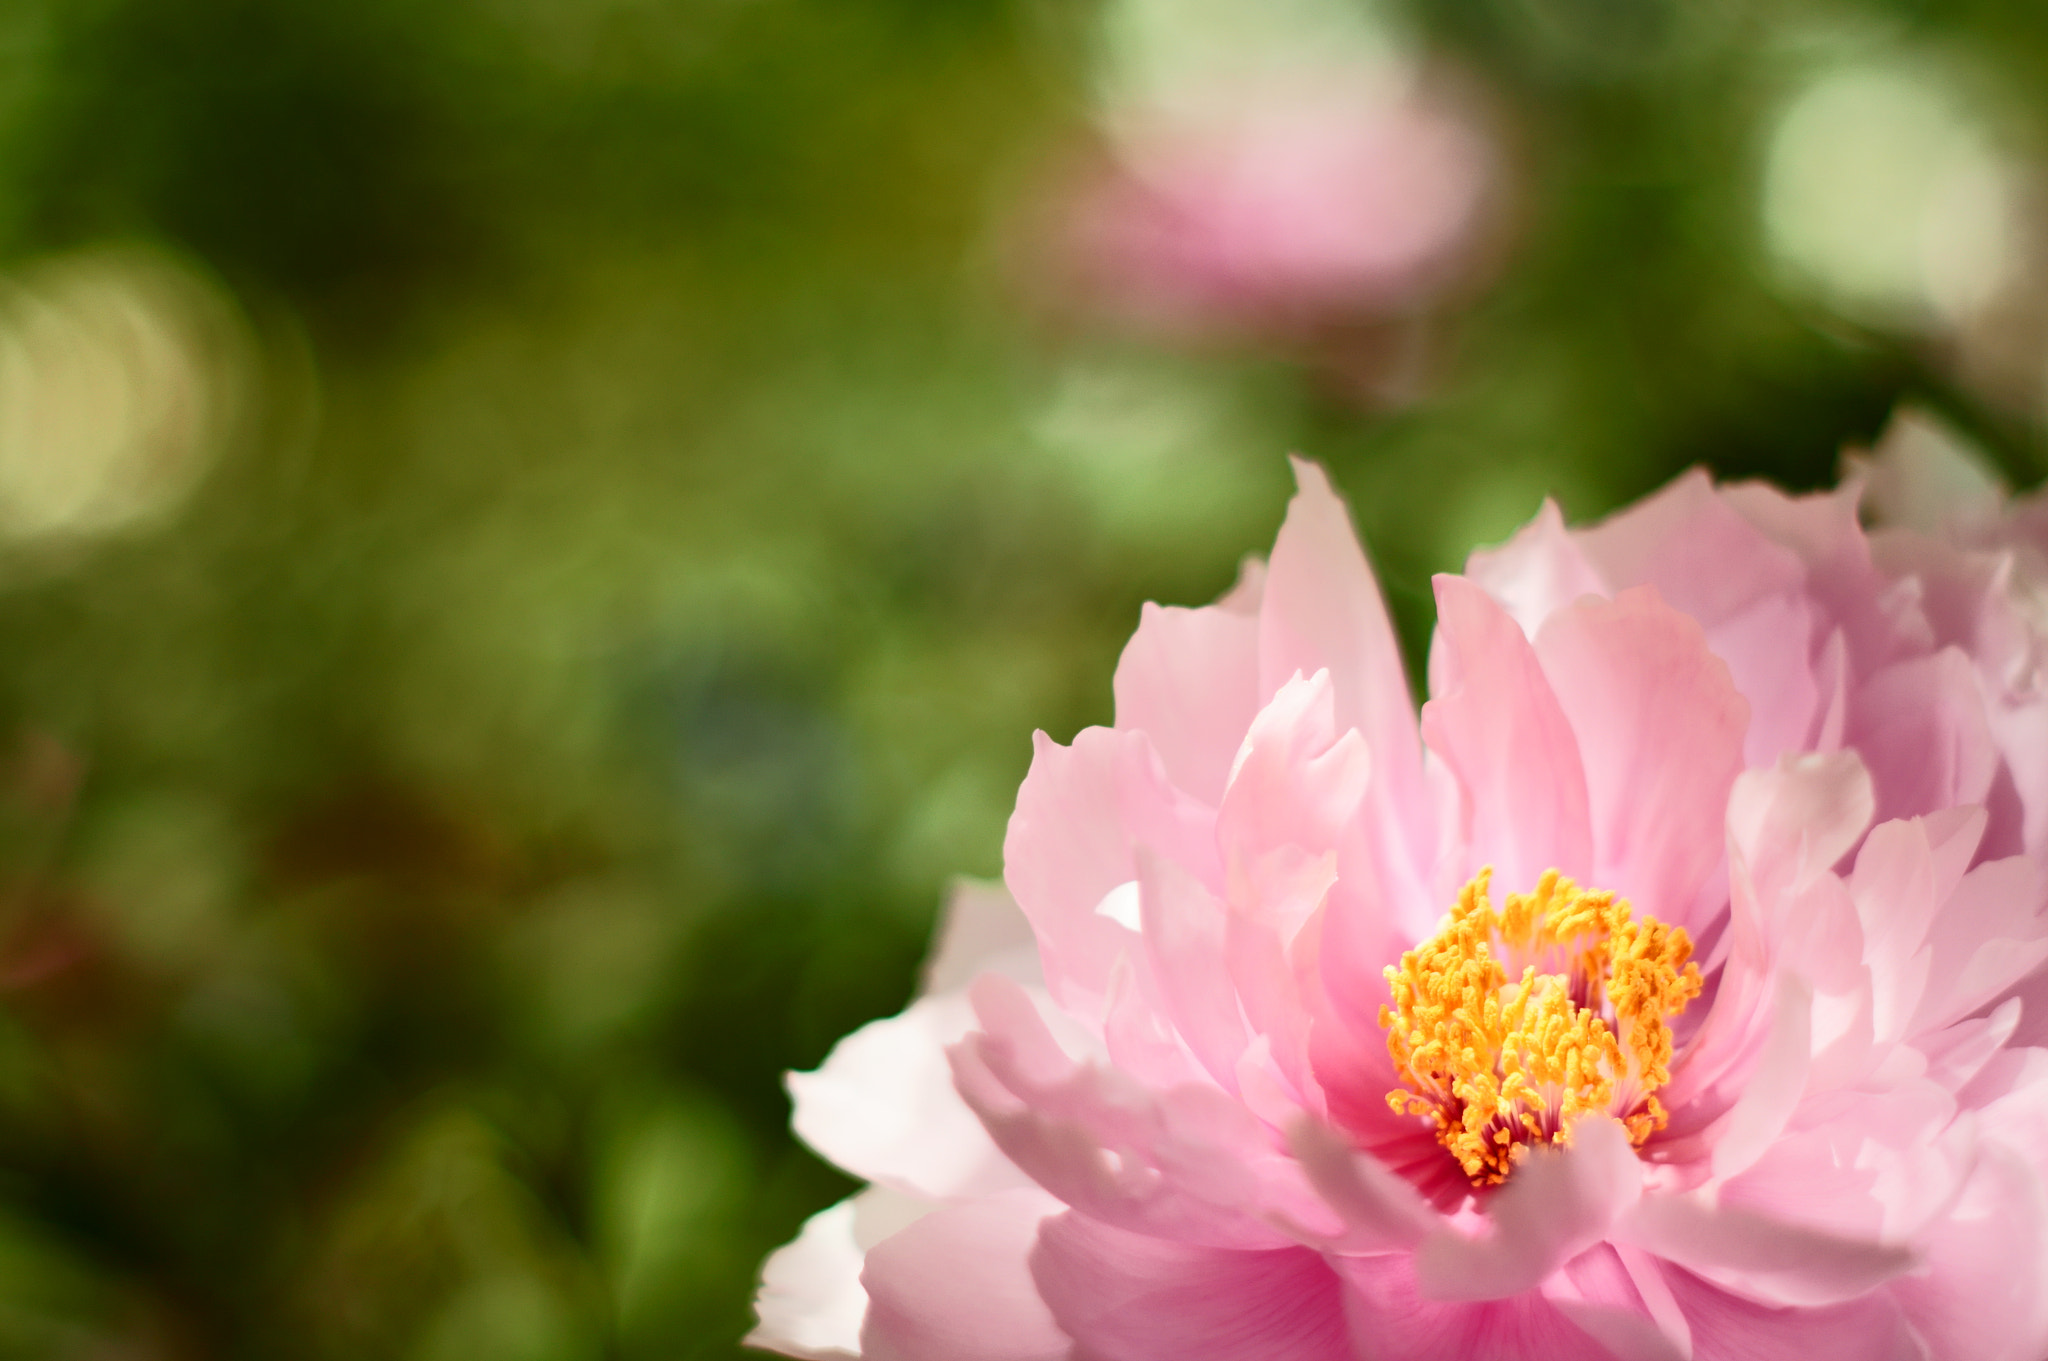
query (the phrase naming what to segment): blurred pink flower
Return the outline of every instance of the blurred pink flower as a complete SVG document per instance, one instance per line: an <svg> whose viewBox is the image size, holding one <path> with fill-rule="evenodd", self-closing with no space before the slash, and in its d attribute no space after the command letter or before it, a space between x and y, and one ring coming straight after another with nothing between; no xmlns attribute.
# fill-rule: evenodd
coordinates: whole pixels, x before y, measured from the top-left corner
<svg viewBox="0 0 2048 1361"><path fill-rule="evenodd" d="M1116 673L1116 726L1039 744L1004 846L1008 887L957 893L923 996L907 1012L849 1035L816 1073L791 1075L800 1135L871 1188L817 1217L767 1265L755 1344L802 1356L930 1361L1338 1361L1348 1358L2039 1358L2048 1348L2048 1054L2015 1042L2025 992L2048 954L2048 880L2036 855L2042 743L1995 726L1980 636L1956 637L1947 585L1859 527L1856 488L1804 499L1693 475L1598 527L1570 531L1551 505L1511 541L1436 582L1439 619L1419 728L1380 596L1343 509L1319 470L1307 464L1272 557L1209 609L1147 608Z"/></svg>
<svg viewBox="0 0 2048 1361"><path fill-rule="evenodd" d="M1053 237L1062 244L1059 267L1082 306L1147 330L1187 336L1248 332L1286 334L1412 313L1430 304L1472 270L1492 215L1499 171L1495 146L1469 111L1438 89L1368 68L1342 79L1308 78L1287 87L1249 86L1183 108L1128 113L1119 119L1111 156L1069 188Z"/></svg>

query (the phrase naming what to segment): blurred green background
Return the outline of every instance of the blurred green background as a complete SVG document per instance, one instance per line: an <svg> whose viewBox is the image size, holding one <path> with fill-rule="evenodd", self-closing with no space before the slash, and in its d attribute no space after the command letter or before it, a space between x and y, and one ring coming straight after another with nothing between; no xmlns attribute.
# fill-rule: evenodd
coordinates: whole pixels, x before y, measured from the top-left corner
<svg viewBox="0 0 2048 1361"><path fill-rule="evenodd" d="M1906 400L1935 411L2021 484L2044 466L2037 162L2048 109L2048 9L1996 0L1442 0L1350 14L1460 97L1495 149L1487 248L1428 299L1182 332L1124 324L1045 284L1040 247L1071 167L1107 157L1122 43L1288 22L1285 6L1150 3L1148 20L1071 0L7 0L0 39L0 1357L661 1359L736 1356L759 1259L851 1184L791 1142L779 1076L905 1000L949 876L991 874L1034 727L1062 738L1109 715L1109 674L1142 600L1207 600L1278 526L1293 449L1325 461L1352 501L1417 662L1430 627L1427 578L1530 516L1545 493L1586 519L1691 466L1818 486Z"/></svg>

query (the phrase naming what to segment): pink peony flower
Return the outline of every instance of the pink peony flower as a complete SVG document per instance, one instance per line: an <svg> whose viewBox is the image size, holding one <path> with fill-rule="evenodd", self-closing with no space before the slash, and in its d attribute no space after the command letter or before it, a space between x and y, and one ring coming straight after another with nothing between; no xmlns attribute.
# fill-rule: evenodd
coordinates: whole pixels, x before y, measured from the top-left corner
<svg viewBox="0 0 2048 1361"><path fill-rule="evenodd" d="M1416 312L1470 273L1498 205L1499 154L1478 121L1443 91L1366 66L1277 88L1260 85L1219 93L1190 107L1123 114L1113 156L1064 195L1061 269L1084 304L1143 329L1181 335L1298 330Z"/></svg>
<svg viewBox="0 0 2048 1361"><path fill-rule="evenodd" d="M1116 673L1116 724L1061 746L1041 735L1005 843L1007 887L957 891L920 1000L842 1041L816 1073L791 1075L798 1133L872 1187L817 1217L767 1265L754 1344L801 1356L933 1361L1331 1361L1353 1358L2038 1358L2048 1345L2048 1054L2015 1041L2026 992L2048 954L2039 744L1999 721L1986 641L1940 554L1895 551L1858 524L1858 487L1804 499L1693 475L1599 526L1571 531L1549 504L1515 539L1436 582L1439 619L1419 725L1377 589L1341 504L1315 466L1296 465L1301 484L1271 558L1209 609L1147 608Z"/></svg>

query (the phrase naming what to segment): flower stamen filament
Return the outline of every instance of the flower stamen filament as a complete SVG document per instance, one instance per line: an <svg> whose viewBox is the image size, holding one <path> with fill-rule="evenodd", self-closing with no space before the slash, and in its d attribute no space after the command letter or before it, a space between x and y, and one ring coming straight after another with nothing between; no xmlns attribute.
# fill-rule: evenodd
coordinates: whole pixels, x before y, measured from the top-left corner
<svg viewBox="0 0 2048 1361"><path fill-rule="evenodd" d="M1387 1096L1396 1113L1431 1117L1439 1140L1476 1185L1500 1184L1529 1145L1568 1142L1572 1121L1586 1111L1608 1111L1620 1119L1638 1148L1667 1121L1654 1092L1669 1081L1673 1039L1668 1022L1701 992L1701 979L1687 932L1649 918L1635 919L1628 903L1605 891L1583 889L1554 869L1544 872L1532 893L1510 894L1498 912L1491 904L1489 867L1466 884L1444 927L1385 971L1393 999L1379 1014L1401 1086Z"/></svg>

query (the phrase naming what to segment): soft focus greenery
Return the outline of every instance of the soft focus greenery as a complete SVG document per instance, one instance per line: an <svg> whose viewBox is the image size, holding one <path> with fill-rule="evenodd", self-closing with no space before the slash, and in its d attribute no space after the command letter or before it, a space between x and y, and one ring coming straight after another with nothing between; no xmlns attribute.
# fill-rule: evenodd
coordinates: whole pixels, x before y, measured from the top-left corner
<svg viewBox="0 0 2048 1361"><path fill-rule="evenodd" d="M214 468L176 512L111 533L19 537L0 556L0 1357L665 1359L737 1355L759 1259L851 1184L790 1141L780 1072L817 1063L837 1035L902 1005L948 877L991 873L1034 727L1062 738L1109 715L1109 673L1143 599L1207 600L1278 526L1292 449L1323 459L1351 498L1416 657L1428 638L1428 579L1557 497L1579 519L1638 496L1690 464L1813 487L1905 397L1940 411L2024 483L2040 466L2039 405L1970 386L1942 340L1832 313L1781 284L1761 249L1756 198L1766 121L1821 39L1928 51L1980 85L2022 155L2048 122L2048 9L1991 0L1445 0L1408 15L1411 37L1487 89L1517 165L1514 222L1498 273L1431 324L1442 359L1419 398L1374 405L1290 345L1174 345L1106 331L1034 299L1014 234L1034 187L1088 132L1095 11L1075 0L12 0L0 10L0 270L145 246L234 300L244 399Z"/></svg>

